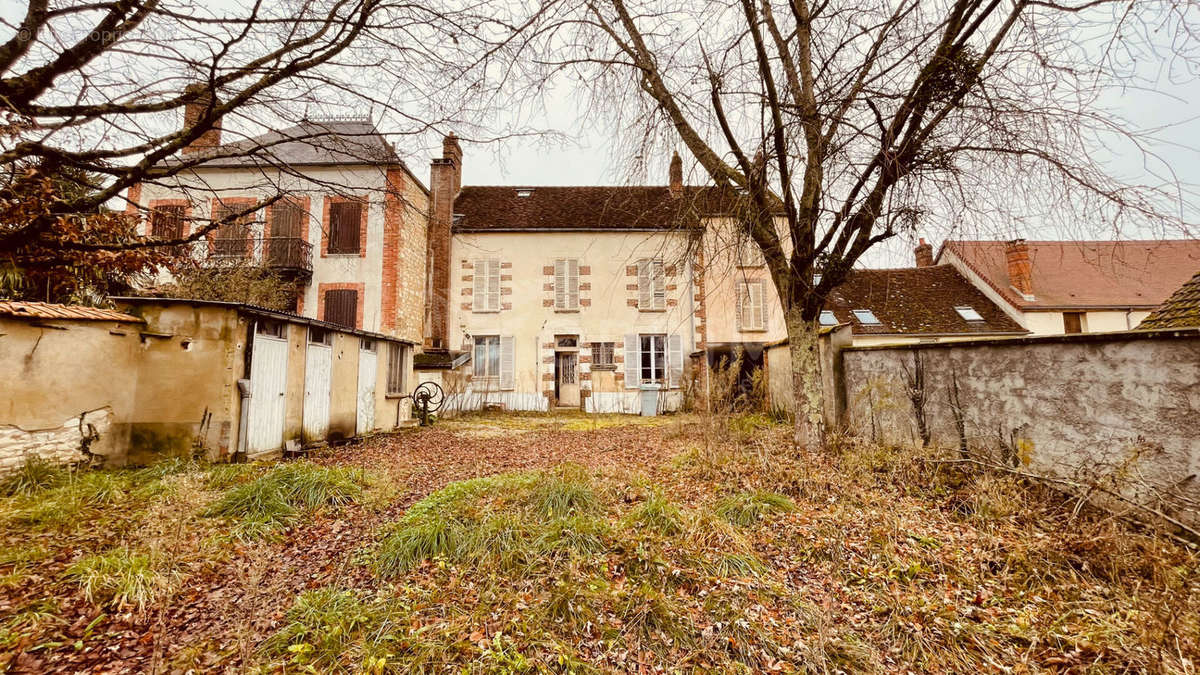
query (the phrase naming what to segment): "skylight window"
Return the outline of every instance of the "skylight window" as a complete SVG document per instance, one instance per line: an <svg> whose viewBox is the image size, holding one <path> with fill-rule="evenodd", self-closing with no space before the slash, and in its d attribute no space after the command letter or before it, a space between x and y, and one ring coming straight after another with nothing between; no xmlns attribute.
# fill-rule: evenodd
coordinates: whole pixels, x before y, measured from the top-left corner
<svg viewBox="0 0 1200 675"><path fill-rule="evenodd" d="M838 321L834 313L829 310L823 310L820 315L819 319L820 325L827 326L837 325Z"/></svg>
<svg viewBox="0 0 1200 675"><path fill-rule="evenodd" d="M528 189L518 189L515 194L519 197L528 197L532 194L532 190Z"/></svg>
<svg viewBox="0 0 1200 675"><path fill-rule="evenodd" d="M881 321L875 316L871 310L867 309L855 309L851 312L859 322L864 325L880 325Z"/></svg>
<svg viewBox="0 0 1200 675"><path fill-rule="evenodd" d="M955 311L964 319L968 321L984 321L984 319L972 306L956 306Z"/></svg>

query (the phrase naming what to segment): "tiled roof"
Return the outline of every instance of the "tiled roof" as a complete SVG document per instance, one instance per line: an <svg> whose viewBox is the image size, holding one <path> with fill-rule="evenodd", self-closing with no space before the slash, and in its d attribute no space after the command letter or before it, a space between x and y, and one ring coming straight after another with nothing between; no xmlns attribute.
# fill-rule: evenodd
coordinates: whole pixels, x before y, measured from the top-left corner
<svg viewBox="0 0 1200 675"><path fill-rule="evenodd" d="M1200 326L1200 271L1178 289L1165 301L1139 324L1138 329L1165 328L1179 328Z"/></svg>
<svg viewBox="0 0 1200 675"><path fill-rule="evenodd" d="M942 257L948 250L963 261L1011 304L1020 309L1128 307L1152 308L1158 305L1200 268L1200 241L1186 240L1112 241L1027 241L1032 270L1033 301L1024 299L1010 286L1004 241L951 241L945 242L938 256L938 262L945 262Z"/></svg>
<svg viewBox="0 0 1200 675"><path fill-rule="evenodd" d="M455 231L576 230L608 230L612 229L649 230L695 227L700 217L731 213L743 197L733 190L714 187L687 186L679 197L673 197L668 186L575 186L571 187L463 186L454 203Z"/></svg>
<svg viewBox="0 0 1200 675"><path fill-rule="evenodd" d="M826 301L824 309L832 311L840 323L850 323L854 335L1025 334L1025 330L949 264L929 267L894 269L862 269L852 271L845 282L836 288ZM869 309L880 322L877 326L865 324L855 318L851 310ZM971 307L982 317L982 321L968 321L956 311L955 307Z"/></svg>
<svg viewBox="0 0 1200 675"><path fill-rule="evenodd" d="M11 301L0 301L0 316L35 319L59 319L127 322L143 322L140 318L113 310L92 307L33 302Z"/></svg>
<svg viewBox="0 0 1200 675"><path fill-rule="evenodd" d="M226 143L188 158L202 158L208 154L214 157L203 164L203 168L238 167L253 166L263 163L298 165L356 165L403 164L394 149L369 120L308 120L284 130L272 131L257 137Z"/></svg>

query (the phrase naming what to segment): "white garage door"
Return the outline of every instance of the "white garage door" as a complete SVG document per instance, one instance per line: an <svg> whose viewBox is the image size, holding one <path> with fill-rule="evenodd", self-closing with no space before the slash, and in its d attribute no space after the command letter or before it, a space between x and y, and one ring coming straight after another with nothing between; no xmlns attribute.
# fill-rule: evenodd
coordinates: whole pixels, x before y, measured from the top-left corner
<svg viewBox="0 0 1200 675"><path fill-rule="evenodd" d="M307 347L307 358L305 372L305 384L303 429L305 442L313 442L325 439L328 433L330 412L332 349L330 345L310 341ZM310 329L311 334L317 329Z"/></svg>
<svg viewBox="0 0 1200 675"><path fill-rule="evenodd" d="M358 374L356 434L360 435L369 432L374 429L377 362L376 343L364 339L360 349Z"/></svg>
<svg viewBox="0 0 1200 675"><path fill-rule="evenodd" d="M246 450L249 455L278 450L283 444L288 347L287 340L275 335L282 334L272 322L260 322L264 324L257 327L251 353L251 371L250 376L251 394L249 405Z"/></svg>

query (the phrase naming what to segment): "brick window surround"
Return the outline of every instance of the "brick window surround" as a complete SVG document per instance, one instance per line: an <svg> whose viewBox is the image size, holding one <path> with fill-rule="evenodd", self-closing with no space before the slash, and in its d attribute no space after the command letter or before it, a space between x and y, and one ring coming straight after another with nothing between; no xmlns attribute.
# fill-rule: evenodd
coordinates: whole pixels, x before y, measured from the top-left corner
<svg viewBox="0 0 1200 675"><path fill-rule="evenodd" d="M226 197L222 198L212 198L210 205L210 219L215 217L219 208L223 206L235 211L241 211L258 204L259 200L252 197ZM249 227L255 222L256 213L252 212L243 216L246 229L245 237L247 245L246 258L253 258L254 239ZM220 227L208 232L206 236L208 243L208 251L210 255L215 254L215 239L219 237Z"/></svg>
<svg viewBox="0 0 1200 675"><path fill-rule="evenodd" d="M191 233L190 220L192 211L190 202L185 199L159 199L157 200L151 200L148 206L149 211L145 223L145 236L151 236L151 221L154 211L162 207L173 207L180 206L184 208L183 212L182 237L186 237Z"/></svg>
<svg viewBox="0 0 1200 675"><path fill-rule="evenodd" d="M362 329L365 303L365 285L362 281L355 283L319 283L317 290L317 318L323 321L325 320L325 292L332 290L355 290L357 295L355 328Z"/></svg>
<svg viewBox="0 0 1200 675"><path fill-rule="evenodd" d="M352 256L356 253L329 253L329 247L331 232L331 205L338 203L357 202L361 203L360 218L359 247L357 257L366 257L367 235L367 227L369 207L369 202L366 197L358 196L348 197L333 195L326 195L323 201L323 206L320 237L321 245L321 257L338 256Z"/></svg>

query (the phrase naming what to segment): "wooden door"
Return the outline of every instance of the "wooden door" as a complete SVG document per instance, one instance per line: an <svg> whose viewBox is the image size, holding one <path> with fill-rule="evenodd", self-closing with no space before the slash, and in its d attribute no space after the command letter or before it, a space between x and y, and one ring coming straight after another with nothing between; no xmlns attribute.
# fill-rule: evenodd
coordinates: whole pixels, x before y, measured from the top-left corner
<svg viewBox="0 0 1200 675"><path fill-rule="evenodd" d="M558 405L563 406L578 407L580 403L580 392L577 368L578 360L578 352L557 352L556 357L556 379L558 394Z"/></svg>
<svg viewBox="0 0 1200 675"><path fill-rule="evenodd" d="M328 434L330 414L332 349L329 345L309 342L306 355L303 433L305 442L313 442L325 439Z"/></svg>
<svg viewBox="0 0 1200 675"><path fill-rule="evenodd" d="M251 456L261 453L279 450L283 444L285 416L285 402L288 344L286 339L257 331L254 337L251 359L249 412L247 432L246 453Z"/></svg>
<svg viewBox="0 0 1200 675"><path fill-rule="evenodd" d="M359 358L357 400L356 436L373 431L375 424L376 379L377 375L377 354L373 347L369 349L360 347Z"/></svg>

